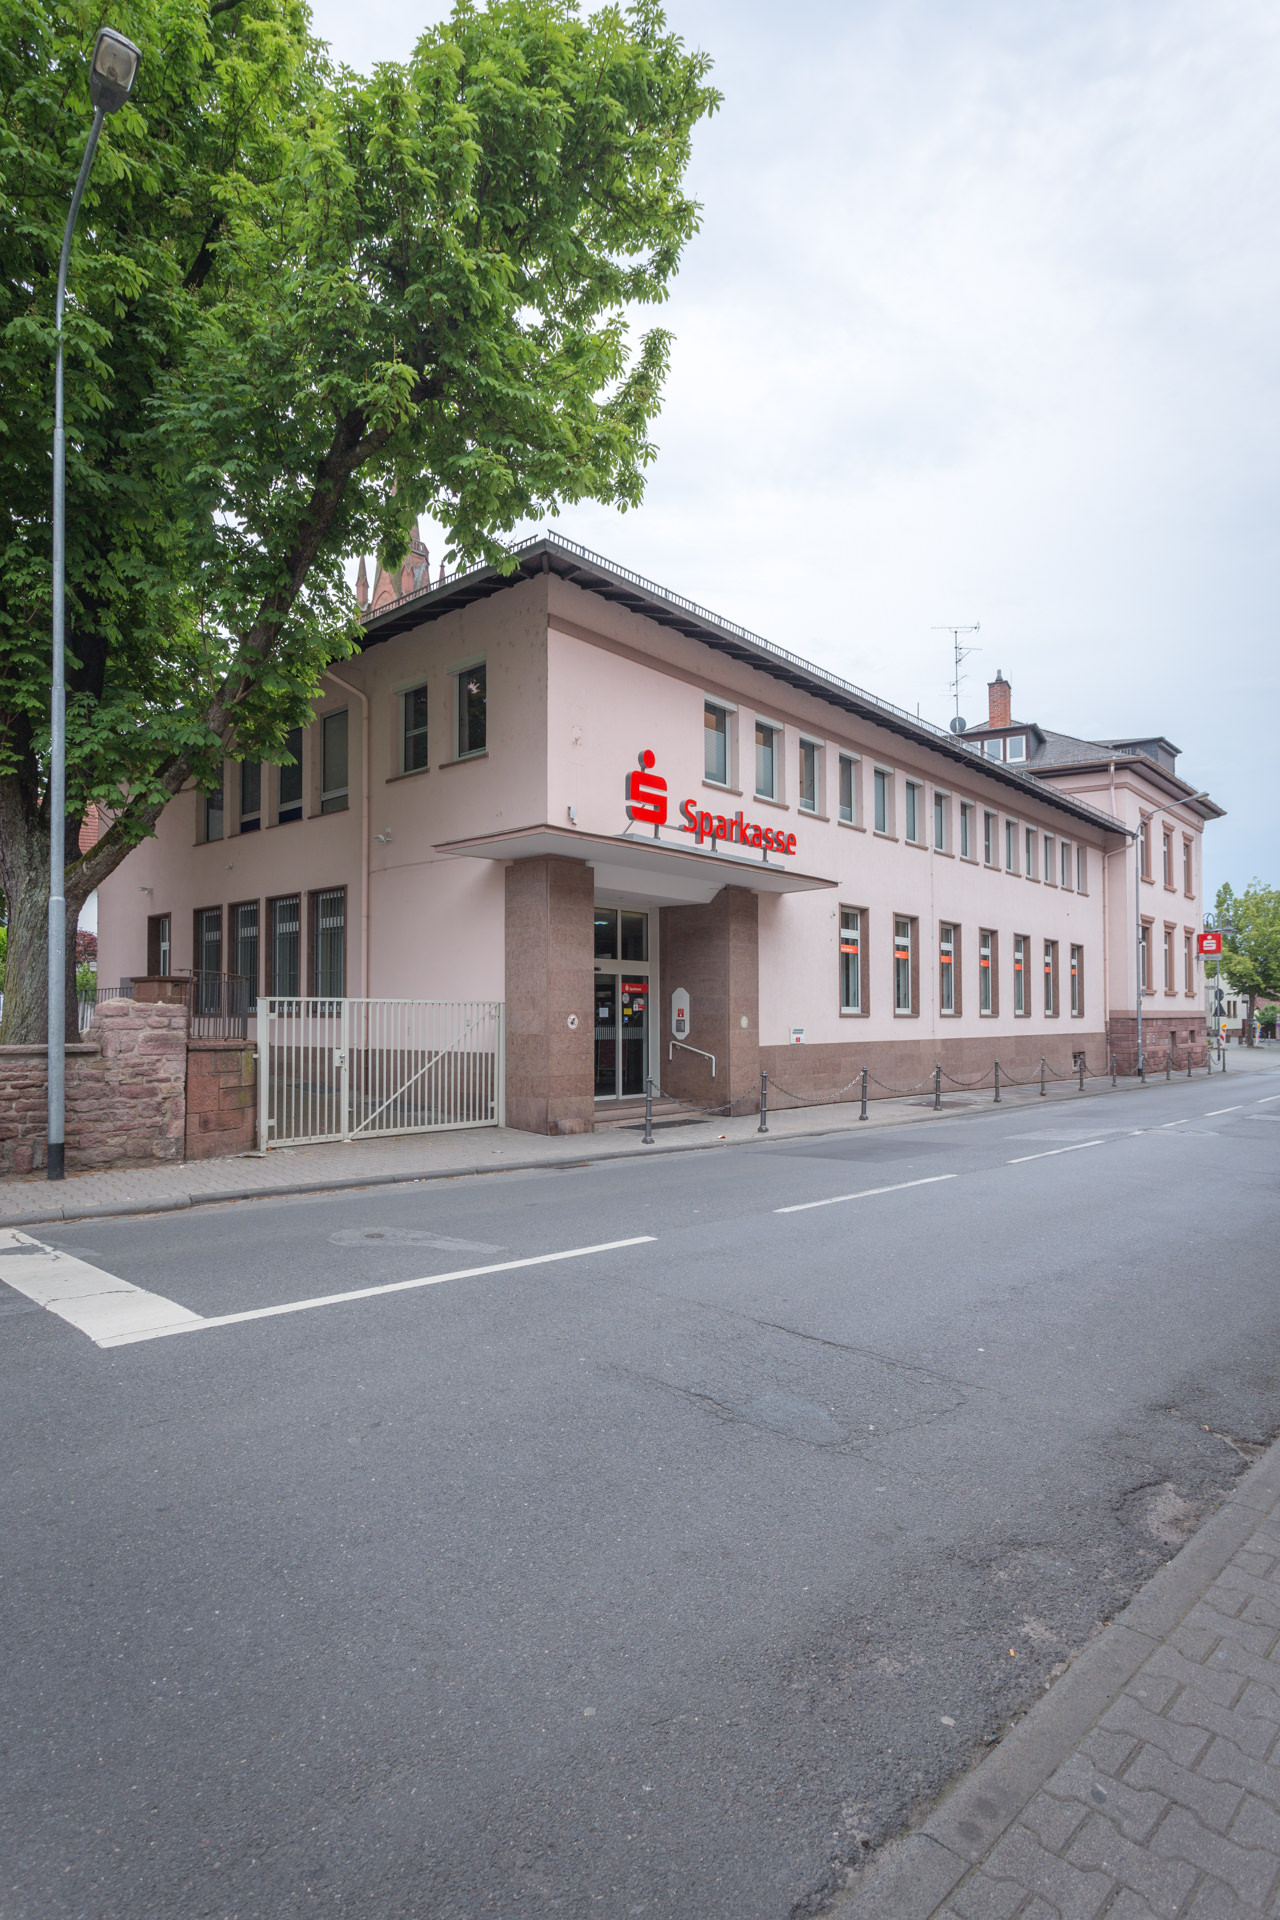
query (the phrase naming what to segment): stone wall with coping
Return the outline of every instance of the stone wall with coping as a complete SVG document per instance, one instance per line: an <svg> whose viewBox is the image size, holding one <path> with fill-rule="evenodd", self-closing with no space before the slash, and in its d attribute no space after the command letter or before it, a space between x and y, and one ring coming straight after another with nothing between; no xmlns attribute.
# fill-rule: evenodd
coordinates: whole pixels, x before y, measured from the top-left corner
<svg viewBox="0 0 1280 1920"><path fill-rule="evenodd" d="M242 1041L190 1040L187 1047L185 1146L187 1159L243 1153L254 1148L256 1127L256 1049Z"/></svg>
<svg viewBox="0 0 1280 1920"><path fill-rule="evenodd" d="M186 1115L187 1019L185 1006L117 1000L99 1003L95 1041L67 1047L66 1164L70 1171L181 1160L183 1153ZM43 1046L0 1046L0 1173L30 1173L46 1165L47 1103L47 1048Z"/></svg>

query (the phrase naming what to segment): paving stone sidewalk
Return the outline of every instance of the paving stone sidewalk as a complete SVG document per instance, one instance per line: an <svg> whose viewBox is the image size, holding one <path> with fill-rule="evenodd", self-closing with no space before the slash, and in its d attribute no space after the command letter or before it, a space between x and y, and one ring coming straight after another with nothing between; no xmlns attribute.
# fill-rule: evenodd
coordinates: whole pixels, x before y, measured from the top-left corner
<svg viewBox="0 0 1280 1920"><path fill-rule="evenodd" d="M1250 1920L1280 1914L1280 1441L1244 1477L1228 1500L999 1745L941 1801L919 1829L882 1850L834 1912L839 1920Z"/></svg>
<svg viewBox="0 0 1280 1920"><path fill-rule="evenodd" d="M940 1115L932 1115L932 1096L922 1092L903 1099L871 1099L867 1123L860 1122L857 1101L818 1107L770 1106L768 1136L760 1137L756 1113L734 1118L690 1116L661 1103L655 1106L655 1145L644 1147L638 1121L586 1135L555 1137L491 1128L403 1136L384 1140L273 1149L268 1153L70 1174L54 1186L42 1175L0 1177L0 1224L30 1225L116 1214L167 1211L223 1201L399 1183L692 1150L804 1137L991 1112L992 1092L946 1090ZM1122 1081L1115 1091L1106 1078L1087 1082L1083 1096L1073 1080L1050 1082L1043 1101L1036 1086L1004 1086L1001 1112L1031 1105L1054 1110L1054 1125L1062 1126L1064 1108L1079 1107L1084 1127L1118 1125L1102 1112L1111 1102L1123 1117L1137 1083ZM1280 1069L1279 1049L1230 1057L1227 1072L1173 1078L1190 1102L1224 1094L1241 1067Z"/></svg>

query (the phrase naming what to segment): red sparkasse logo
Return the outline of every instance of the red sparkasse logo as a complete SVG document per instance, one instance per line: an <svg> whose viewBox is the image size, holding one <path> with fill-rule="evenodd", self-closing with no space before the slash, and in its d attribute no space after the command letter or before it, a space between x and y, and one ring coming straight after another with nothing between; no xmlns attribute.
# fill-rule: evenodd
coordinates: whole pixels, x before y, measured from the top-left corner
<svg viewBox="0 0 1280 1920"><path fill-rule="evenodd" d="M1222 951L1222 935L1219 931L1200 932L1197 941L1197 948L1200 955L1220 955Z"/></svg>
<svg viewBox="0 0 1280 1920"><path fill-rule="evenodd" d="M626 785L627 813L632 822L657 826L665 824L667 817L667 786L664 778L651 773L657 759L651 750L645 750L638 756L639 768L628 775Z"/></svg>
<svg viewBox="0 0 1280 1920"><path fill-rule="evenodd" d="M692 798L680 802L681 831L695 835L698 846L710 839L713 849L720 842L795 857L797 850L797 836L780 828L766 827L746 820L741 809L732 815L715 814L698 806ZM627 815L632 822L659 827L666 823L668 815L667 782L652 771L657 757L648 749L638 756L639 769L628 774L626 785Z"/></svg>

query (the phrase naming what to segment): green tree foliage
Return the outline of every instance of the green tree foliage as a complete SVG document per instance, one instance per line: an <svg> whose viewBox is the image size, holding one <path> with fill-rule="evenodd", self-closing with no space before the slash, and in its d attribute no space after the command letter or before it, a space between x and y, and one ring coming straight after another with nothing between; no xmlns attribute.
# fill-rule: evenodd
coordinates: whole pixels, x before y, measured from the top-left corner
<svg viewBox="0 0 1280 1920"><path fill-rule="evenodd" d="M1219 920L1229 919L1236 931L1224 937L1220 973L1231 988L1248 999L1246 1028L1251 1045L1258 999L1280 997L1280 889L1265 887L1255 880L1238 896L1226 883L1219 890L1216 901Z"/></svg>
<svg viewBox="0 0 1280 1920"><path fill-rule="evenodd" d="M502 559L501 535L522 520L586 497L630 507L640 500L670 344L661 327L632 338L628 316L664 299L699 212L683 187L693 127L717 105L705 56L685 50L652 0L581 16L573 0L459 0L450 20L424 34L408 59L363 77L332 66L300 0L125 0L111 20L144 51L134 99L106 124L72 256L67 317L69 746L66 885L69 920L186 782L207 780L224 756L279 758L286 729L307 721L323 670L355 645L343 556L369 550L398 563L413 515L426 511L448 530L452 557ZM0 0L0 885L10 904L5 1040L42 1037L54 291L63 224L90 121L86 60L100 16L81 0ZM112 824L83 856L76 835L91 799Z"/></svg>

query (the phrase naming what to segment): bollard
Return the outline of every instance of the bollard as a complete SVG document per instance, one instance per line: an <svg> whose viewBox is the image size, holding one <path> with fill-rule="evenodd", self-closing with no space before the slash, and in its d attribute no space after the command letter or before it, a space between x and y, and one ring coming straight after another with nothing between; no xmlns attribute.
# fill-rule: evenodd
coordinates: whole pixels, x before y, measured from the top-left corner
<svg viewBox="0 0 1280 1920"><path fill-rule="evenodd" d="M652 1101L653 1083L651 1078L646 1077L645 1086L645 1120L642 1144L654 1144L652 1125Z"/></svg>
<svg viewBox="0 0 1280 1920"><path fill-rule="evenodd" d="M1045 1097L1046 1093L1046 1058L1042 1056L1040 1067L1040 1085L1039 1089L1040 1097Z"/></svg>
<svg viewBox="0 0 1280 1920"><path fill-rule="evenodd" d="M939 1065L935 1065L934 1082L934 1096L933 1111L940 1111L942 1106L941 1093L941 1079L942 1071Z"/></svg>
<svg viewBox="0 0 1280 1920"><path fill-rule="evenodd" d="M868 1069L864 1067L861 1074L861 1106L859 1120L868 1120Z"/></svg>
<svg viewBox="0 0 1280 1920"><path fill-rule="evenodd" d="M1083 1092L1085 1089L1085 1057L1082 1053L1079 1058L1079 1091Z"/></svg>
<svg viewBox="0 0 1280 1920"><path fill-rule="evenodd" d="M1192 1048L1189 1042L1188 1048L1187 1061L1187 1077L1192 1078Z"/></svg>
<svg viewBox="0 0 1280 1920"><path fill-rule="evenodd" d="M1113 1052L1110 1057L1110 1074L1112 1087L1115 1088L1117 1083L1117 1074L1116 1057Z"/></svg>
<svg viewBox="0 0 1280 1920"><path fill-rule="evenodd" d="M1166 1049L1166 1081L1171 1080L1172 1049Z"/></svg>
<svg viewBox="0 0 1280 1920"><path fill-rule="evenodd" d="M757 1130L758 1134L768 1134L769 1130L767 1122L767 1073L762 1071L761 1076L760 1099L759 1107L760 1115L760 1122Z"/></svg>
<svg viewBox="0 0 1280 1920"><path fill-rule="evenodd" d="M1000 1071L998 1059L994 1064L994 1103L1001 1103L1000 1080Z"/></svg>

